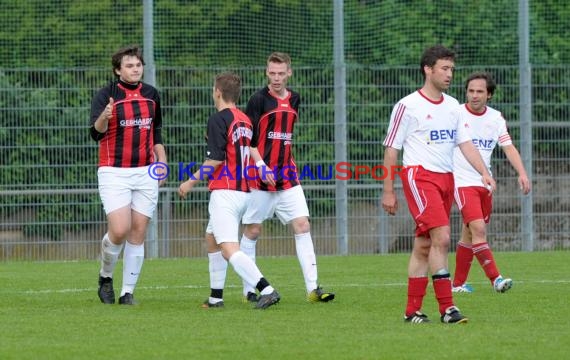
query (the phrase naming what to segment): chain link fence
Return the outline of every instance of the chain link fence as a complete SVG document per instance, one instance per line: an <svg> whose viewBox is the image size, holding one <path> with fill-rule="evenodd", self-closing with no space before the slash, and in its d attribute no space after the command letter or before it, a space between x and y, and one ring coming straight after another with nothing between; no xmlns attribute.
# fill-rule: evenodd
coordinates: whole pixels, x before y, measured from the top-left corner
<svg viewBox="0 0 570 360"><path fill-rule="evenodd" d="M481 13L474 15L458 2L453 6L428 2L343 1L346 84L345 110L346 140L335 138L335 75L333 11L340 1L305 3L297 1L153 1L90 2L67 1L0 2L3 6L0 59L0 151L0 260L96 259L106 222L97 191L97 145L88 136L90 101L96 90L112 79L110 56L115 49L127 43L144 43L143 16L150 3L157 86L162 98L165 126L164 134L171 172L166 187L162 188L157 213L148 234L147 255L162 257L204 256L203 239L207 218L208 193L203 185L182 202L175 193L185 164L202 162L207 118L214 110L211 98L212 81L218 71L234 70L244 78L242 107L253 92L265 84L263 63L271 50L289 51L293 58L294 75L289 84L303 96L299 122L296 128L295 155L299 168L305 170L303 182L311 213L311 227L318 255L343 253L339 234L338 181L346 185L345 230L348 235L346 254L404 252L411 248L414 225L405 208L403 194L398 194L402 206L396 217L387 218L379 205L382 183L373 172L354 177L358 166L370 169L382 163L384 138L392 106L398 99L419 87L422 80L417 63L422 49L440 41L458 51L457 70L450 94L464 100L463 81L472 70L491 71L500 85L491 105L503 112L516 146L529 146L532 166L532 250L570 249L570 197L564 190L570 181L570 131L569 124L570 60L564 25L570 10L568 4L529 2L530 35L532 144L521 144L519 37L519 1L480 2ZM523 241L523 199L516 186L516 175L499 149L492 165L498 184L488 238L495 249L509 251L527 250ZM258 255L292 255L295 251L291 230L275 220L265 222ZM453 240L457 242L461 219L455 208L452 215ZM347 151L341 165L334 153L340 146ZM488 19L501 16L503 26L498 30Z"/></svg>

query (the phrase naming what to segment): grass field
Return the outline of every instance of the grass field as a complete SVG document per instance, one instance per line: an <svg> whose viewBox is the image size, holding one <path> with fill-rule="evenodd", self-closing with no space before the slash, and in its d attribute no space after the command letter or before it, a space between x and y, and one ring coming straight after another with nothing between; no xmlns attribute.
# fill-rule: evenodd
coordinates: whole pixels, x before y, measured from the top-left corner
<svg viewBox="0 0 570 360"><path fill-rule="evenodd" d="M537 252L532 253L497 253L496 258L503 273L516 280L513 289L505 294L493 293L478 264L474 262L470 282L475 288L474 294L455 294L456 303L471 320L465 325L444 325L438 321L422 325L405 324L402 319L406 296L406 268L408 255L319 257L319 278L325 288L335 290L338 296L332 303L310 304L305 301L303 280L296 257L258 258L258 265L282 295L282 302L266 310L256 310L241 302L241 283L230 269L225 294L226 308L204 310L199 306L209 293L206 259L146 260L135 296L140 305L131 307L101 304L96 294L98 263L94 261L70 262L0 262L0 359L446 359L564 359L570 352L570 322L568 315L570 296L570 252ZM430 283L423 310L434 320L438 320L437 307ZM115 291L120 290L120 276L116 276Z"/></svg>

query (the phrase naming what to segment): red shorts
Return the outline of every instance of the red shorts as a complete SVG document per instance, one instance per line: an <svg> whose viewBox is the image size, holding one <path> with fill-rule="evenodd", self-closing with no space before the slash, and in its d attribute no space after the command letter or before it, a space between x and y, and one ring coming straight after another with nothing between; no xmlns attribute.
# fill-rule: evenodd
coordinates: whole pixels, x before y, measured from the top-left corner
<svg viewBox="0 0 570 360"><path fill-rule="evenodd" d="M427 170L420 166L409 167L400 172L400 176L402 180L404 193L406 198L409 210L416 224L416 237L423 236L429 238L429 230L436 227L449 225L451 207L453 202L454 182L452 173L438 173Z"/></svg>
<svg viewBox="0 0 570 360"><path fill-rule="evenodd" d="M490 217L492 210L492 193L490 193L488 189L478 186L471 186L469 187L460 187L455 190L455 200L462 215L463 221L466 225L475 220L483 219L485 223L489 223Z"/></svg>

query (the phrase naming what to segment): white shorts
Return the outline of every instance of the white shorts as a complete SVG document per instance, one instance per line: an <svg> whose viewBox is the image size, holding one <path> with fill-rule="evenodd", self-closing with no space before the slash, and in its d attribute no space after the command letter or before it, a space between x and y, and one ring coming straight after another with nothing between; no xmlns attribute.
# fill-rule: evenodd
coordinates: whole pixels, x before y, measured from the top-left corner
<svg viewBox="0 0 570 360"><path fill-rule="evenodd" d="M258 190L252 190L251 195L251 200L243 219L243 224L261 224L264 220L272 218L275 214L283 224L288 224L294 219L301 217L309 217L309 212L303 188L299 185L289 189L275 192Z"/></svg>
<svg viewBox="0 0 570 360"><path fill-rule="evenodd" d="M213 227L211 221L212 220L209 220L206 228L206 234L213 234Z"/></svg>
<svg viewBox="0 0 570 360"><path fill-rule="evenodd" d="M210 193L209 210L209 226L211 226L211 233L213 233L217 244L228 242L239 242L239 230L241 218L245 212L250 197L250 193L232 190L215 190Z"/></svg>
<svg viewBox="0 0 570 360"><path fill-rule="evenodd" d="M98 170L98 185L100 197L103 204L104 210L107 215L115 210L129 205L134 210L150 218L155 211L158 200L159 188L158 181L149 176L148 171L148 166L143 167L128 168L106 167L100 167Z"/></svg>

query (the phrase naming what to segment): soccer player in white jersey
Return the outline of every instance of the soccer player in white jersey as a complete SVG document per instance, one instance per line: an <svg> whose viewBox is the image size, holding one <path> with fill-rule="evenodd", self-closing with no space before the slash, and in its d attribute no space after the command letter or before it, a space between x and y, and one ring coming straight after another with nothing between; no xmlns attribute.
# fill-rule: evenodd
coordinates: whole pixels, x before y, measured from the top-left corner
<svg viewBox="0 0 570 360"><path fill-rule="evenodd" d="M456 249L456 264L453 282L453 292L472 292L472 288L466 282L473 258L476 257L495 291L502 293L512 288L512 279L502 277L495 262L492 251L487 242L486 226L489 222L492 209L492 196L480 181L480 176L465 159L461 152L456 149L454 155L455 200L462 214L463 222L461 237ZM518 151L512 143L505 121L500 112L488 106L487 102L493 97L496 86L491 74L483 72L476 72L469 76L465 84L467 103L460 106L460 116L463 121L468 124L473 143L479 151L486 165L490 170L492 153L497 144L503 150L512 167L517 171L520 190L526 195L531 191L531 185Z"/></svg>
<svg viewBox="0 0 570 360"><path fill-rule="evenodd" d="M495 187L495 183L479 153L473 144L464 123L459 122L458 111L459 105L456 99L443 93L448 89L453 75L455 53L439 44L425 50L422 56L420 66L425 81L421 89L401 99L393 108L387 134L383 143L385 147L384 166L388 169L395 169L399 150L403 149L403 170L399 172L409 210L416 224L414 243L408 267L408 298L404 316L404 321L412 323L425 323L430 321L421 310L429 280L428 273L432 275L434 292L439 305L440 318L443 323L466 323L467 319L454 304L447 258L450 241L449 217L453 199L453 151L457 145L469 162L482 176L479 180L492 191ZM394 189L394 173L385 178L382 199L382 206L390 215L394 215L399 207Z"/></svg>

